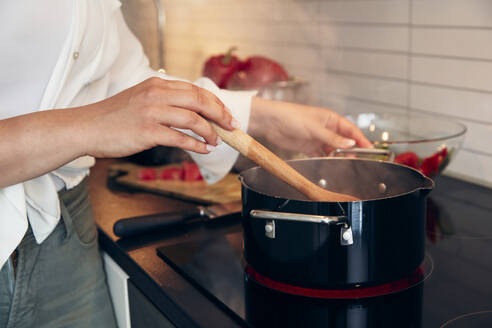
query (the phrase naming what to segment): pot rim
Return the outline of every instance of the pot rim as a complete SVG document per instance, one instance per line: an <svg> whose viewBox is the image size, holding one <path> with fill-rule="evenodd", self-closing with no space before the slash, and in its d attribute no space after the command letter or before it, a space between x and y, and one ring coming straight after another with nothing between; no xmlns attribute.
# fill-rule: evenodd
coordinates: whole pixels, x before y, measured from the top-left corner
<svg viewBox="0 0 492 328"><path fill-rule="evenodd" d="M352 161L375 162L381 163L383 165L400 167L405 170L413 171L419 175L426 182L421 186L399 194L384 197L368 199L362 199L357 201L335 202L322 202L325 203L349 203L371 201L390 199L407 195L419 190L428 190L429 193L435 186L435 182L421 172L413 168L397 163L380 160L357 158L331 157L311 157L313 158L295 159L285 161L288 163L317 160L337 160ZM287 200L287 198L274 195L270 195L260 191L252 187L245 182L243 174L249 171L263 168L256 166L251 168L241 171L239 175L239 179L242 185L259 194L276 199L283 200ZM301 202L321 203L318 201L307 199L289 199Z"/></svg>

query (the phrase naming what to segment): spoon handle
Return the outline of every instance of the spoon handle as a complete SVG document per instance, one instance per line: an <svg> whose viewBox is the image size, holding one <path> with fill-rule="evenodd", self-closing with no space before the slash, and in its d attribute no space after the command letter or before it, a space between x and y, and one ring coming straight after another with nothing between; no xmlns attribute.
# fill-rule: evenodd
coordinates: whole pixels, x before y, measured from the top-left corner
<svg viewBox="0 0 492 328"><path fill-rule="evenodd" d="M225 130L213 123L212 125L222 140L242 154L269 172L290 185L312 200L319 201L329 201L333 202L348 201L354 201L359 199L352 196L334 192L324 189L310 181L273 153L246 133L239 129L235 129L231 131Z"/></svg>

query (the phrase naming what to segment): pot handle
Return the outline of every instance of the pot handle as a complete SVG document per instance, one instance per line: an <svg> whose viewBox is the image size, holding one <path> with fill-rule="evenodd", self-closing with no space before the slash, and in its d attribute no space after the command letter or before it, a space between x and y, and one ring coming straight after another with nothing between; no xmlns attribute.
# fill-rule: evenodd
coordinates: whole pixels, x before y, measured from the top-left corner
<svg viewBox="0 0 492 328"><path fill-rule="evenodd" d="M341 229L340 241L342 245L349 245L353 244L353 239L352 230L349 224L346 216L329 216L305 214L284 212L280 212L261 210L250 210L250 216L254 218L258 218L267 220L265 227L265 235L270 238L275 239L275 220L280 220L302 222L311 223L326 224L343 225Z"/></svg>
<svg viewBox="0 0 492 328"><path fill-rule="evenodd" d="M284 212L278 212L262 210L250 210L250 216L256 218L266 219L273 220L271 219L282 220L293 221L314 223L331 224L344 224L344 226L348 226L346 216L329 216L315 215L303 214Z"/></svg>
<svg viewBox="0 0 492 328"><path fill-rule="evenodd" d="M359 148L355 147L357 148L341 149L337 149L333 151L328 155L336 157L339 154L353 154L374 155L378 155L387 156L389 161L393 162L395 156L394 152L391 151L387 149L369 148Z"/></svg>

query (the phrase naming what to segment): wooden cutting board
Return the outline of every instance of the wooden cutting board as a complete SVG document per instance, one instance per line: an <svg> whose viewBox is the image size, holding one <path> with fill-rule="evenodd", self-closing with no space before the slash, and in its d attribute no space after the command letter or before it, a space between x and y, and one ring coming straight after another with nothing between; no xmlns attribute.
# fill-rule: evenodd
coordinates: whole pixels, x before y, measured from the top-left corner
<svg viewBox="0 0 492 328"><path fill-rule="evenodd" d="M117 163L109 167L110 175L117 176L116 183L145 191L151 192L205 204L227 203L229 202L241 200L241 185L237 174L230 173L217 183L209 185L204 181L195 181L191 182L164 180L159 179L160 171L167 168L179 166L174 164L151 167L157 171L157 179L149 181L140 180L137 175L138 171L148 167L130 163Z"/></svg>

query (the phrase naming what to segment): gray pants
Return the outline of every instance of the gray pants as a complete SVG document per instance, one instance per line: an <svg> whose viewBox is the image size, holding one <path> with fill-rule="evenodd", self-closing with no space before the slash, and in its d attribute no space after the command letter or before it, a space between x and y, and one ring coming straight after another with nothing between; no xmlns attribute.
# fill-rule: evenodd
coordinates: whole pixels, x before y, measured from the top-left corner
<svg viewBox="0 0 492 328"><path fill-rule="evenodd" d="M97 242L97 232L88 197L87 186L85 181L72 190L59 192L62 211L62 219L50 236L41 245L37 244L30 228L17 249L18 257L14 285L8 274L12 272L10 265L4 265L0 271L0 327L14 328L41 327L55 328L60 327L116 327L112 306L105 278L102 261Z"/></svg>

